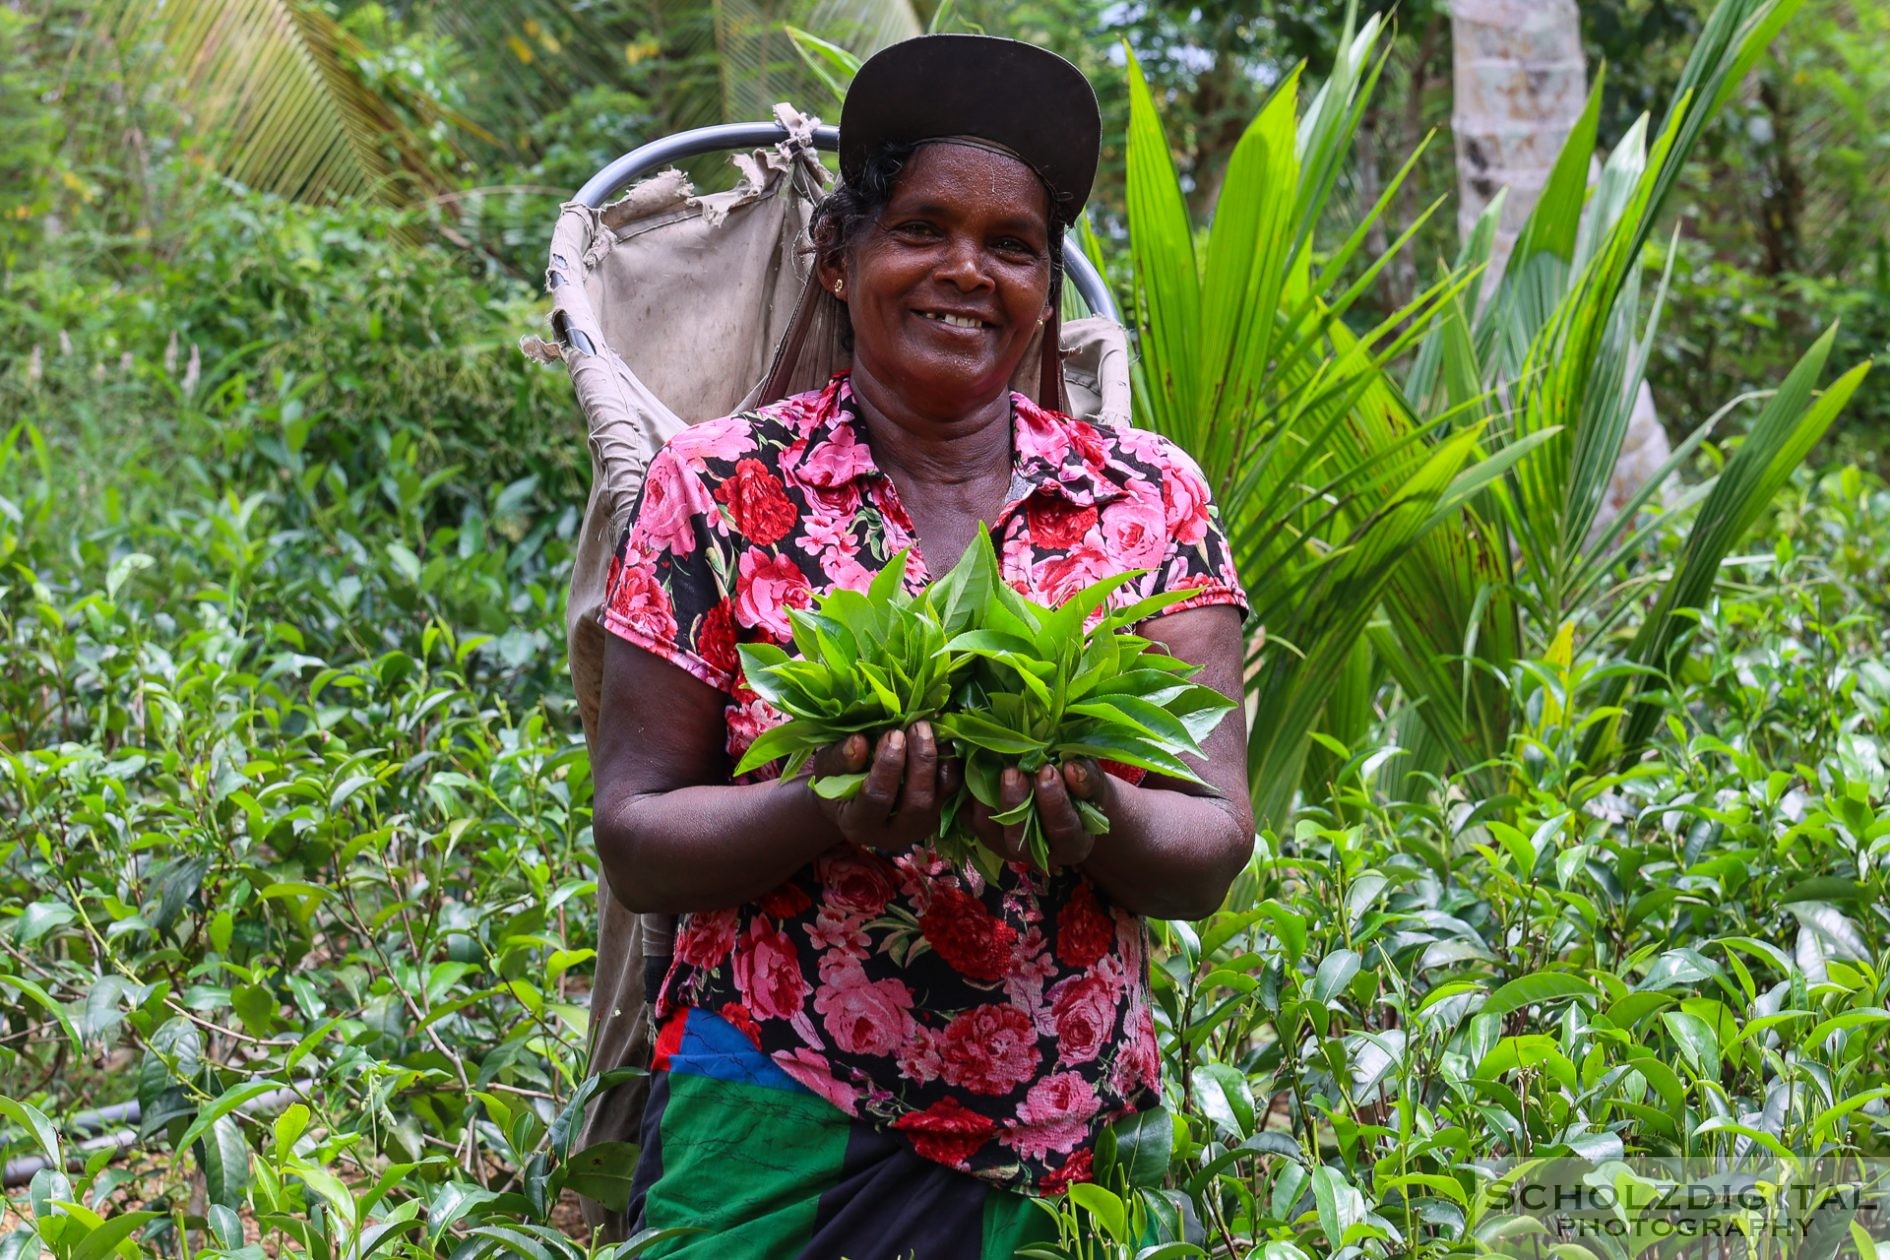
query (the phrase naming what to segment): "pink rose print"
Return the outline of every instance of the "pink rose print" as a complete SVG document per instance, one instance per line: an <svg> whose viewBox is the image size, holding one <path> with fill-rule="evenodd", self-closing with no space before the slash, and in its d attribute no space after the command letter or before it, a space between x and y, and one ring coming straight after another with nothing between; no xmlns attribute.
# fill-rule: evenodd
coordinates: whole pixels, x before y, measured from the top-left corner
<svg viewBox="0 0 1890 1260"><path fill-rule="evenodd" d="M990 912L981 901L958 888L945 886L937 888L929 905L918 919L920 930L935 952L958 972L974 980L989 982L1001 980L1012 966L1017 938L1016 929Z"/></svg>
<svg viewBox="0 0 1890 1260"><path fill-rule="evenodd" d="M1018 1113L1019 1125L1003 1133L999 1140L1026 1158L1041 1159L1052 1151L1069 1152L1087 1136L1090 1119L1098 1113L1100 1103L1092 1085L1077 1072L1061 1072L1044 1078L1032 1085Z"/></svg>
<svg viewBox="0 0 1890 1260"><path fill-rule="evenodd" d="M801 568L788 556L768 554L747 548L740 554L736 600L736 618L743 625L766 630L779 641L786 642L791 638L790 608L806 608L812 605L812 592Z"/></svg>
<svg viewBox="0 0 1890 1260"><path fill-rule="evenodd" d="M1046 549L1067 549L1078 545L1097 523L1098 513L1096 507L1075 505L1064 499L1043 493L1031 496L1027 509L1030 537L1035 546Z"/></svg>
<svg viewBox="0 0 1890 1260"><path fill-rule="evenodd" d="M1094 1181L1093 1163L1094 1153L1091 1148L1084 1148L1071 1154L1064 1164L1040 1179L1037 1188L1039 1193L1047 1196L1064 1193L1071 1184Z"/></svg>
<svg viewBox="0 0 1890 1260"><path fill-rule="evenodd" d="M1097 901L1087 879L1079 879L1075 883L1065 904L1059 913L1056 934L1056 954L1059 961L1072 969L1088 969L1107 953L1116 935L1116 924Z"/></svg>
<svg viewBox="0 0 1890 1260"><path fill-rule="evenodd" d="M1221 557L1216 569L1216 575L1219 582L1230 590L1237 591L1241 589L1231 550Z"/></svg>
<svg viewBox="0 0 1890 1260"><path fill-rule="evenodd" d="M976 1094L995 1096L1005 1094L1031 1078L1041 1058L1032 1021L1024 1011L1011 1005L985 1004L960 1014L949 1023L939 1036L940 1073L947 1083Z"/></svg>
<svg viewBox="0 0 1890 1260"><path fill-rule="evenodd" d="M878 1056L891 1055L905 1039L911 1023L912 994L906 985L895 979L870 981L857 963L834 972L816 992L815 1009L822 1017L825 1030L842 1052Z"/></svg>
<svg viewBox="0 0 1890 1260"><path fill-rule="evenodd" d="M734 955L733 978L746 1006L758 1017L769 1019L787 1019L799 1012L808 990L792 941L763 917L757 917L750 922L746 936L738 940Z"/></svg>
<svg viewBox="0 0 1890 1260"><path fill-rule="evenodd" d="M727 749L731 757L737 761L763 732L785 721L785 717L764 700L754 698L742 703L729 706L724 710L728 731Z"/></svg>
<svg viewBox="0 0 1890 1260"><path fill-rule="evenodd" d="M1107 450L1101 436L1093 425L1081 420L1073 420L1065 424L1070 444L1077 451L1085 466L1093 472L1101 469L1107 461Z"/></svg>
<svg viewBox="0 0 1890 1260"><path fill-rule="evenodd" d="M689 472L699 475L705 473L708 460L727 461L734 460L753 451L756 445L751 422L740 417L730 417L691 425L670 438L667 443L668 450Z"/></svg>
<svg viewBox="0 0 1890 1260"><path fill-rule="evenodd" d="M1103 978L1092 976L1079 976L1062 981L1050 991L1049 1030L1057 1037L1059 1061L1073 1065L1095 1060L1107 1042L1114 1027L1118 995Z"/></svg>
<svg viewBox="0 0 1890 1260"><path fill-rule="evenodd" d="M697 547L696 515L707 507L707 498L697 480L683 473L676 457L666 448L652 460L647 470L641 503L634 520L632 545L681 557L691 555Z"/></svg>
<svg viewBox="0 0 1890 1260"><path fill-rule="evenodd" d="M856 846L832 849L817 860L816 872L825 892L825 902L829 906L869 918L880 916L895 893L895 874L891 862Z"/></svg>
<svg viewBox="0 0 1890 1260"><path fill-rule="evenodd" d="M792 918L812 907L812 902L807 893L796 884L790 882L782 885L763 896L757 904L762 912L779 921Z"/></svg>
<svg viewBox="0 0 1890 1260"><path fill-rule="evenodd" d="M1021 1008L1034 1011L1042 1006L1045 981L1057 975L1058 964L1047 948L1042 928L1033 924L1024 933L1018 953L1018 960L1003 981L1006 998ZM1048 1034L1051 1030L1043 1028L1039 1030Z"/></svg>
<svg viewBox="0 0 1890 1260"><path fill-rule="evenodd" d="M1146 950L1147 930L1145 921L1118 908L1114 912L1116 923L1116 948L1126 974L1141 981Z"/></svg>
<svg viewBox="0 0 1890 1260"><path fill-rule="evenodd" d="M832 486L802 484L801 489L810 508L825 517L848 525L862 506L863 501L859 482L848 481Z"/></svg>
<svg viewBox="0 0 1890 1260"><path fill-rule="evenodd" d="M1131 566L1120 565L1092 534L1065 554L1051 556L1034 565L1031 571L1031 582L1037 589L1036 599L1052 606L1060 605L1082 588Z"/></svg>
<svg viewBox="0 0 1890 1260"><path fill-rule="evenodd" d="M610 618L621 628L644 636L657 643L670 644L675 641L678 629L669 595L655 577L649 559L633 550L617 575L617 584L610 594L608 610Z"/></svg>
<svg viewBox="0 0 1890 1260"><path fill-rule="evenodd" d="M1171 590L1205 587L1213 583L1214 578L1208 574L1192 572L1191 556L1185 555L1178 555L1171 560L1164 579L1164 588Z"/></svg>
<svg viewBox="0 0 1890 1260"><path fill-rule="evenodd" d="M1178 543L1184 546L1195 546L1205 537L1208 523L1209 497L1205 482L1190 460L1178 451L1171 449L1172 462L1162 469L1162 493L1169 531Z"/></svg>
<svg viewBox="0 0 1890 1260"><path fill-rule="evenodd" d="M775 418L793 433L806 434L818 427L830 414L838 394L838 388L832 383L823 390L793 396L763 408L760 414Z"/></svg>
<svg viewBox="0 0 1890 1260"><path fill-rule="evenodd" d="M732 677L740 667L736 646L733 606L730 600L724 599L715 604L698 622L695 635L697 655L721 674Z"/></svg>
<svg viewBox="0 0 1890 1260"><path fill-rule="evenodd" d="M942 1070L942 1064L933 1033L915 1022L911 1027L907 1038L897 1051L897 1066L901 1075L911 1081L923 1084L938 1079Z"/></svg>
<svg viewBox="0 0 1890 1260"><path fill-rule="evenodd" d="M816 949L824 951L822 966L826 966L826 956L834 954L858 960L864 958L871 943L870 935L864 930L864 921L862 917L844 912L830 905L822 905L817 912L814 922L804 926L810 942Z"/></svg>
<svg viewBox="0 0 1890 1260"><path fill-rule="evenodd" d="M1169 545L1162 498L1150 487L1139 483L1124 497L1106 506L1101 513L1101 524L1106 545L1113 552L1118 569L1141 569L1157 566Z"/></svg>
<svg viewBox="0 0 1890 1260"><path fill-rule="evenodd" d="M1110 1089L1127 1098L1143 1089L1160 1090L1160 1057L1151 1008L1138 1001L1124 1021L1125 1043L1119 1052L1109 1079Z"/></svg>
<svg viewBox="0 0 1890 1260"><path fill-rule="evenodd" d="M718 966L729 954L735 943L737 931L737 913L733 908L691 913L682 923L675 942L676 953L684 962L696 967L711 968Z"/></svg>
<svg viewBox="0 0 1890 1260"><path fill-rule="evenodd" d="M791 1052L776 1052L770 1056L785 1073L823 1098L849 1116L858 1116L858 1090L834 1079L830 1063L826 1057L811 1049L800 1047Z"/></svg>
<svg viewBox="0 0 1890 1260"><path fill-rule="evenodd" d="M1056 421L1040 410L1033 407L1028 409L1016 407L1013 434L1016 457L1021 460L1030 459L1044 460L1053 466L1061 465L1070 449L1070 438L1065 425Z"/></svg>
<svg viewBox="0 0 1890 1260"><path fill-rule="evenodd" d="M816 553L835 551L851 556L857 554L860 545L851 533L849 520L822 515L810 515L804 519L802 532L796 544L808 551Z"/></svg>
<svg viewBox="0 0 1890 1260"><path fill-rule="evenodd" d="M810 443L811 451L804 454L799 465L789 470L799 478L815 485L836 485L873 471L874 467L868 446L858 440L851 425L834 425L826 441Z"/></svg>
<svg viewBox="0 0 1890 1260"><path fill-rule="evenodd" d="M863 567L858 561L854 552L837 549L832 549L819 554L819 563L822 571L833 587L864 592L870 585L875 573Z"/></svg>

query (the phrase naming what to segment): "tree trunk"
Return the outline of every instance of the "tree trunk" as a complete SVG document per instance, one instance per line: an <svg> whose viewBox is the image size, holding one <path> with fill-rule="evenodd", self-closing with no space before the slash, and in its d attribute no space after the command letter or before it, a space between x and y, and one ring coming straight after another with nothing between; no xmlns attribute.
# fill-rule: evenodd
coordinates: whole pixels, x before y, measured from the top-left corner
<svg viewBox="0 0 1890 1260"><path fill-rule="evenodd" d="M1450 0L1454 54L1454 129L1456 137L1460 190L1459 223L1466 238L1500 188L1509 188L1483 292L1490 294L1506 267L1517 238L1538 201L1563 146L1585 107L1588 85L1576 0ZM1670 448L1649 387L1644 381L1595 531L1605 530L1624 504L1667 458Z"/></svg>
<svg viewBox="0 0 1890 1260"><path fill-rule="evenodd" d="M1466 238L1500 188L1510 189L1484 291L1489 292L1505 267L1517 237L1540 196L1565 141L1584 109L1587 87L1578 8L1573 0L1451 0L1455 98L1453 116L1460 186L1459 223Z"/></svg>

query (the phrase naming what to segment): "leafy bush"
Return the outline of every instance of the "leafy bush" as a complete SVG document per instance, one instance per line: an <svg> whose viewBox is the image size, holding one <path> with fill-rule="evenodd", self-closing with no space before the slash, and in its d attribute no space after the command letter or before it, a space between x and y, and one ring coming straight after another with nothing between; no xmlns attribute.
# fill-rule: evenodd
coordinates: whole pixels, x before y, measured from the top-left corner
<svg viewBox="0 0 1890 1260"><path fill-rule="evenodd" d="M53 176L8 185L30 214L8 225L0 310L0 492L0 1155L45 1161L8 1199L0 1255L634 1255L658 1240L594 1247L575 1220L573 1195L622 1203L633 1151L574 1152L575 1119L597 1088L582 1054L596 913L588 767L564 680L561 609L582 486L580 427L561 379L525 367L510 346L538 303L504 265L423 243L430 211L294 207L215 182L185 146L156 145L141 199L63 217L95 180L44 132L10 126L45 89L0 12L0 164ZM1220 915L1162 926L1154 967L1168 1104L1103 1142L1095 1183L1050 1206L1065 1227L1059 1255L1131 1255L1145 1237L1174 1240L1161 1254L1462 1255L1491 1242L1491 1173L1521 1156L1799 1150L1884 1155L1890 840L1889 485L1856 467L1796 472L1737 554L1694 564L1696 595L1668 626L1692 638L1660 679L1619 661L1611 625L1538 617L1531 637L1465 639L1489 605L1468 597L1429 661L1452 670L1427 696L1461 716L1470 684L1501 697L1504 720L1475 733L1485 758L1447 773L1424 761L1411 703L1355 645L1378 634L1386 556L1353 552L1378 508L1466 501L1489 487L1468 473L1472 427L1418 419L1385 381L1399 329L1360 352L1326 316L1349 295L1306 238L1249 263L1251 282L1292 286L1296 318L1273 339L1337 392L1276 375L1269 395L1311 430L1369 418L1360 398L1391 398L1412 442L1455 441L1412 496L1398 464L1367 511L1347 470L1314 470L1357 520L1326 521L1300 575L1359 595L1316 696L1276 754L1304 795L1291 821L1268 829ZM1243 160L1329 168L1372 63L1358 42L1303 151L1294 88L1284 89ZM1650 738L1627 762L1584 752L1630 673ZM1641 575L1682 571L1698 497L1629 549ZM1631 613L1645 583L1611 564L1595 578ZM1297 503L1307 484L1281 445L1269 486ZM573 167L609 136L571 132ZM1245 527L1249 558L1273 544L1256 516ZM1143 174L1154 122L1142 100Z"/></svg>
<svg viewBox="0 0 1890 1260"><path fill-rule="evenodd" d="M1806 274L1766 276L1714 256L1702 242L1688 238L1681 242L1670 296L1669 333L1659 344L1660 358L1649 372L1663 408L1685 421L1689 400L1730 398L1779 378L1790 366L1794 349L1813 329L1835 321L1841 326L1834 354L1842 363L1890 355L1890 242L1881 243L1847 270L1858 279ZM1867 379L1847 409L1839 433L1859 458L1881 459L1885 432L1890 432L1890 378ZM1657 266L1665 263L1664 250L1654 258Z"/></svg>
<svg viewBox="0 0 1890 1260"><path fill-rule="evenodd" d="M403 512L377 492L324 505L321 529L286 525L284 505L138 467L117 474L171 510L49 534L61 487L43 442L17 424L0 471L5 642L0 734L0 946L9 997L0 1044L12 1155L74 1151L83 1134L47 1137L79 1109L138 1098L144 1135L129 1161L95 1156L60 1179L46 1171L17 1204L58 1255L121 1225L152 1255L194 1230L193 1255L313 1254L358 1232L392 1256L489 1249L568 1255L560 1190L620 1197L627 1160L567 1158L583 1069L584 969L595 934L587 765L565 706L523 699L557 678L555 641L519 653L466 625L504 589L536 592L488 624L539 633L553 626L565 541L532 536L468 567L459 526L436 526L407 561ZM1336 794L1264 844L1220 916L1166 927L1155 976L1173 1126L1124 1134L1106 1168L1164 1189L1088 1188L1061 1207L1093 1249L1136 1220L1206 1240L1267 1238L1310 1257L1345 1237L1369 1250L1451 1250L1476 1231L1474 1165L1527 1151L1713 1152L1753 1128L1783 1142L1881 1154L1885 920L1890 676L1882 669L1890 486L1848 468L1795 481L1768 527L1763 582L1726 587L1702 613L1700 641L1648 759L1602 774L1580 764L1579 732L1605 672L1558 649L1511 678L1523 721L1500 769L1501 801L1454 781L1428 805L1385 804L1395 747L1339 749Z"/></svg>

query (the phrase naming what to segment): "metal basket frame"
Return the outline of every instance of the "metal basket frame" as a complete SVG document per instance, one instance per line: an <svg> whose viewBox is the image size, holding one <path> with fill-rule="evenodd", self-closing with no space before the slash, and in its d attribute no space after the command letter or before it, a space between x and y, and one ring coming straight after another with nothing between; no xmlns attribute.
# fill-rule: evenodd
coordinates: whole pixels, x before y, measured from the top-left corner
<svg viewBox="0 0 1890 1260"><path fill-rule="evenodd" d="M786 142L790 135L788 128L779 122L722 124L685 131L647 143L619 157L594 175L576 194L575 201L597 210L636 180L683 159L720 151L752 149ZM1066 233L1063 248L1065 273L1090 312L1121 324L1121 317L1101 273L1081 249L1073 234ZM821 151L838 151L839 128L824 124L813 131L814 146Z"/></svg>

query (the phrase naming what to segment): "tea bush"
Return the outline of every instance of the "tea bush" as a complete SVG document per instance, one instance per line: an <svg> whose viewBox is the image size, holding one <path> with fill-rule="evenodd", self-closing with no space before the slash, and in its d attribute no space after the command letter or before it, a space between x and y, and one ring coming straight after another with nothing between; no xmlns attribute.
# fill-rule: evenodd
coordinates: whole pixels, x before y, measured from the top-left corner
<svg viewBox="0 0 1890 1260"><path fill-rule="evenodd" d="M189 390L151 311L193 311L190 268L158 269L93 308L68 300L72 348L6 375L11 424L1 457L0 947L7 1154L47 1162L17 1191L5 1254L338 1254L584 1254L570 1194L620 1200L629 1170L623 1151L572 1157L573 1118L589 1090L582 1046L595 915L587 765L564 685L559 609L575 518L576 423L557 379L439 349L417 332L425 308L513 322L530 300L385 239L376 269L451 291L383 290L407 331L385 344L313 267L300 295L269 295L266 268L226 280L239 315L188 315L215 356ZM1286 835L1266 834L1222 915L1166 926L1155 970L1170 1109L1118 1138L1107 1177L1061 1204L1073 1254L1127 1254L1136 1223L1231 1254L1446 1254L1476 1247L1481 1167L1524 1154L1709 1153L1742 1143L1881 1154L1884 1121L1888 671L1883 664L1890 488L1855 467L1801 475L1706 612L1655 749L1625 771L1598 774L1574 756L1605 662L1553 651L1509 679L1525 716L1490 799L1447 781L1422 802L1395 801L1395 695L1369 747L1331 749L1340 773ZM328 372L350 361L436 353L473 373L466 398L424 413L395 376L342 389ZM251 204L278 260L360 249L373 229ZM326 344L229 357L233 342L291 300L332 313ZM71 1124L77 1113L136 1098L143 1112L128 1151Z"/></svg>
<svg viewBox="0 0 1890 1260"><path fill-rule="evenodd" d="M630 1152L574 1152L575 1119L597 1088L583 1051L597 908L588 765L566 684L561 611L584 481L581 425L561 377L527 366L511 347L542 305L508 267L424 242L425 211L297 208L218 185L181 145L155 161L149 222L113 209L0 241L0 994L0 1150L11 1172L0 1257L634 1255L656 1240L594 1245L576 1221L575 1195L622 1202ZM1236 1255L1459 1255L1492 1246L1503 1228L1485 1193L1517 1158L1784 1151L1882 1157L1885 1147L1890 723L1890 485L1838 465L1800 472L1699 614L1682 672L1651 694L1664 719L1649 749L1626 767L1584 765L1579 753L1624 641L1567 634L1503 670L1519 718L1496 763L1407 791L1406 700L1385 687L1350 747L1319 733L1329 777L1282 832L1266 831L1220 915L1162 926L1154 968L1168 1105L1106 1141L1097 1182L1054 1204L1069 1255ZM4 169L39 170L52 140L7 128ZM1641 572L1673 565L1681 529L1648 548ZM0 112L30 98L0 60ZM44 195L24 182L0 190L1 210Z"/></svg>

